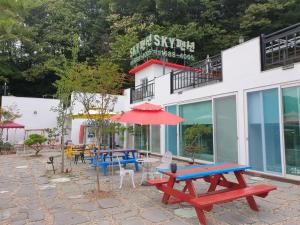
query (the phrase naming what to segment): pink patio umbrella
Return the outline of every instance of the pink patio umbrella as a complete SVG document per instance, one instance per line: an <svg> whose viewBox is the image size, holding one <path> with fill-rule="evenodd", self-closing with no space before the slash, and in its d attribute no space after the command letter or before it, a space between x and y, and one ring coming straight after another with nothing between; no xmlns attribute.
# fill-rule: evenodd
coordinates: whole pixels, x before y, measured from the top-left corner
<svg viewBox="0 0 300 225"><path fill-rule="evenodd" d="M179 123L184 121L184 119L178 116L165 111L163 109L161 106L148 103L143 103L143 104L132 107L132 110L129 111L121 114L117 114L112 117L111 118L112 121L117 122L130 123L142 125L176 125ZM148 144L147 146L147 157L148 155ZM148 134L147 136L147 143L148 141Z"/></svg>

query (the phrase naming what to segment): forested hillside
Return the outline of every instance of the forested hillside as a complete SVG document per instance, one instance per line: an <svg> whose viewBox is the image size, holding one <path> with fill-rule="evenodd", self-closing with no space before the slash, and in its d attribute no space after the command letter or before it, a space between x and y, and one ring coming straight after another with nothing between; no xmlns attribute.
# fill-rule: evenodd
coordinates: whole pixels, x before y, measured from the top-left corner
<svg viewBox="0 0 300 225"><path fill-rule="evenodd" d="M238 43L239 37L243 36L246 40L257 36L263 33L267 34L271 32L288 26L300 22L300 0L17 0L0 0L0 86L6 81L9 86L11 94L18 96L36 96L51 95L55 93L55 87L51 84L59 77L59 73L70 60L91 63L99 57L104 57L118 65L122 73L127 73L130 68L129 49L138 41L151 33L164 35L196 42L195 56L197 60L204 59L207 54L213 55ZM129 75L126 86L130 85Z"/></svg>

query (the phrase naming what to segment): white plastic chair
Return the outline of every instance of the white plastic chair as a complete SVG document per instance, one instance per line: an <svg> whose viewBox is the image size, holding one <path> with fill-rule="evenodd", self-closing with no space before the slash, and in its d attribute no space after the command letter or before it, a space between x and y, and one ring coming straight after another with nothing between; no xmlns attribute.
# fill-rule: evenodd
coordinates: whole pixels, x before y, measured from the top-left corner
<svg viewBox="0 0 300 225"><path fill-rule="evenodd" d="M172 161L172 153L170 151L166 151L164 155L163 155L161 159L161 163L160 165L156 167L156 174L160 174L161 179L163 175L163 174L159 172L157 172L161 169L166 169L170 168L170 165Z"/></svg>
<svg viewBox="0 0 300 225"><path fill-rule="evenodd" d="M119 189L123 188L122 187L124 175L125 177L127 174L131 176L131 179L133 187L134 188L136 187L134 181L134 170L130 169L126 169L122 167L118 156L117 155L118 165L119 163L120 175L120 184Z"/></svg>

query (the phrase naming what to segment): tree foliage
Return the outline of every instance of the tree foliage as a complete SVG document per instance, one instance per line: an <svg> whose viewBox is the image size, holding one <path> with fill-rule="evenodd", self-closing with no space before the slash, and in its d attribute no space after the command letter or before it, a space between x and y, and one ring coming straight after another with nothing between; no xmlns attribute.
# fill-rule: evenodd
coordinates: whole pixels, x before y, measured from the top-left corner
<svg viewBox="0 0 300 225"><path fill-rule="evenodd" d="M192 163L194 163L196 153L202 152L206 150L206 146L204 144L203 146L202 140L203 136L208 135L212 133L212 128L210 127L208 127L202 124L195 124L185 130L184 135L184 150L191 153L192 155Z"/></svg>
<svg viewBox="0 0 300 225"><path fill-rule="evenodd" d="M300 0L138 0L55 0L0 0L0 83L4 81L9 82L11 93L15 95L28 96L40 96L48 94L54 95L58 86L51 85L61 78L61 74L67 64L73 60L73 49L75 41L78 47L77 58L77 63L92 65L100 58L108 58L117 65L122 73L127 73L130 68L129 50L133 44L151 33L156 33L196 42L195 60L203 60L208 54L213 55L238 43L239 36L244 36L247 40L263 33L269 33L296 23L300 21ZM124 87L132 85L129 75ZM183 63L180 59L173 62Z"/></svg>
<svg viewBox="0 0 300 225"><path fill-rule="evenodd" d="M36 157L43 148L43 143L47 141L47 138L45 136L37 134L31 134L25 141L24 139L24 144L35 150L35 155Z"/></svg>

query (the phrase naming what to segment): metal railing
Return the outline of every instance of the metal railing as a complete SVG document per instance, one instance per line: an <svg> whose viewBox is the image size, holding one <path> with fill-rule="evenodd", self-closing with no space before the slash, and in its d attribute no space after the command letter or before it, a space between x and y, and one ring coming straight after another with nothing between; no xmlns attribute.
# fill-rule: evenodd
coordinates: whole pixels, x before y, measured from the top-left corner
<svg viewBox="0 0 300 225"><path fill-rule="evenodd" d="M208 56L206 59L195 64L190 67L172 72L171 71L170 81L171 89L171 94L176 91L188 88L193 88L217 82L222 81L222 61L221 54L211 57Z"/></svg>
<svg viewBox="0 0 300 225"><path fill-rule="evenodd" d="M150 99L154 97L154 81L152 80L153 81L149 81L147 85L140 85L130 89L130 103L133 103L142 101Z"/></svg>
<svg viewBox="0 0 300 225"><path fill-rule="evenodd" d="M300 62L300 22L294 25L278 31L268 35L261 35L261 69L266 70L287 65L292 64L296 62Z"/></svg>

